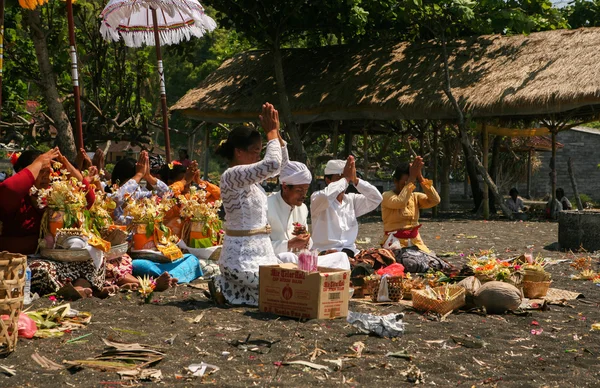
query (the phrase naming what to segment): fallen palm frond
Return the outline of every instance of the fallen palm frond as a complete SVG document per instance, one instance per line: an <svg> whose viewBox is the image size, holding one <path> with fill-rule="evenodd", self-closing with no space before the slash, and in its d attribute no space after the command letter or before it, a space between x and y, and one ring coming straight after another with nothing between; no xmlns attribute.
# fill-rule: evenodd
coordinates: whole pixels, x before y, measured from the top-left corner
<svg viewBox="0 0 600 388"><path fill-rule="evenodd" d="M120 343L102 339L108 348L100 355L92 359L68 361L64 361L65 364L73 366L86 367L104 371L113 371L117 372L122 371L140 370L158 362L164 358L165 354L147 346L136 343Z"/></svg>

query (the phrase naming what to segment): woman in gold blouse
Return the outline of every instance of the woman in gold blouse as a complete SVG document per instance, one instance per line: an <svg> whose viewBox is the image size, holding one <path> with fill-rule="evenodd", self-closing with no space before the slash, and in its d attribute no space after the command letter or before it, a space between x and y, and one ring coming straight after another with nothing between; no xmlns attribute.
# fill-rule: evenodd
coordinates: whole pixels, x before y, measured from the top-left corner
<svg viewBox="0 0 600 388"><path fill-rule="evenodd" d="M432 181L425 179L422 175L423 161L422 157L416 157L412 163L398 166L393 175L395 187L393 191L383 192L382 215L385 233L384 242L388 239L389 235L393 234L399 240L402 247L414 245L422 251L429 253L430 251L421 239L419 232L420 225L419 221L420 209L432 208L440 203L440 198L433 185ZM417 180L420 184L423 192L414 192Z"/></svg>

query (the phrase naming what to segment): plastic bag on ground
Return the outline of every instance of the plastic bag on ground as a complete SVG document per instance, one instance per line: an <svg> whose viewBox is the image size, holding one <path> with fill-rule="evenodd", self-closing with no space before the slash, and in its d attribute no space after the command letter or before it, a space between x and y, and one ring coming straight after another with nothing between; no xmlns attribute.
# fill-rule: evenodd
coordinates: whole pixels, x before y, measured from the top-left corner
<svg viewBox="0 0 600 388"><path fill-rule="evenodd" d="M405 268L402 264L396 263L394 263L384 268L378 269L377 274L381 276L385 275L394 276L399 276L404 277L404 272Z"/></svg>
<svg viewBox="0 0 600 388"><path fill-rule="evenodd" d="M381 337L396 337L403 334L405 324L401 321L405 314L394 314L394 313L383 316L377 316L372 314L358 313L349 311L347 321L365 334L373 333Z"/></svg>

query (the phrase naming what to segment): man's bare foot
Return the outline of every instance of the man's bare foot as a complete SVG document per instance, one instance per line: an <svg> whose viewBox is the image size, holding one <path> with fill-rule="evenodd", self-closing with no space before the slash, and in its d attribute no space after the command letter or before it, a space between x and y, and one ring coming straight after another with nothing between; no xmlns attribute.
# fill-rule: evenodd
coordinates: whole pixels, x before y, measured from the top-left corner
<svg viewBox="0 0 600 388"><path fill-rule="evenodd" d="M170 287L176 287L178 283L178 279L176 278L171 277L170 282Z"/></svg>
<svg viewBox="0 0 600 388"><path fill-rule="evenodd" d="M160 292L164 291L168 289L173 286L171 284L172 280L171 276L166 272L162 273L159 277L155 279L156 287L155 286L155 291Z"/></svg>
<svg viewBox="0 0 600 388"><path fill-rule="evenodd" d="M110 286L104 287L103 289L94 293L94 296L98 297L103 299L116 294L120 288L116 285L112 285Z"/></svg>
<svg viewBox="0 0 600 388"><path fill-rule="evenodd" d="M91 288L88 288L79 286L75 286L74 289L78 292L82 299L83 298L90 298L93 296L93 292Z"/></svg>

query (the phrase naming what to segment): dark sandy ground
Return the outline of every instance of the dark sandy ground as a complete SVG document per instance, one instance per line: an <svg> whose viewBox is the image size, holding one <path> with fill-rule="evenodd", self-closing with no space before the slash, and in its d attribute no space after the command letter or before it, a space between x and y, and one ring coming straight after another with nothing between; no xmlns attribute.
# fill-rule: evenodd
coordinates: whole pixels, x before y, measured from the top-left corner
<svg viewBox="0 0 600 388"><path fill-rule="evenodd" d="M57 339L21 340L15 353L0 361L0 365L14 366L18 374L13 377L0 376L0 387L121 387L131 383L120 380L116 373L95 371L90 369L53 371L44 370L30 358L35 351L57 363L95 356L103 351L102 338L153 345L167 355L156 367L162 371L162 382L141 382L141 386L197 386L202 384L223 387L268 386L339 386L390 387L410 385L403 372L414 366L424 374L425 384L438 386L559 387L600 387L600 332L590 332L591 323L600 322L598 287L591 283L570 280L569 262L550 266L554 281L553 287L582 292L586 299L572 301L568 306L551 306L549 311L533 311L526 315L483 316L471 313L452 314L442 323L400 306L382 306L352 301L350 310L382 315L405 310L406 331L402 337L391 339L362 335L342 319L304 322L262 314L252 308L218 308L205 298L199 289L183 286L156 296L156 303L142 305L137 294L122 293L107 300L84 300L71 303L74 308L93 313L92 323L86 328ZM460 255L492 248L506 258L530 251L555 259L567 257L564 253L543 250L557 239L557 224L542 222L489 222L449 218L439 222L425 221L422 231L425 242L438 253L455 252L449 261L460 266L464 260ZM279 366L282 360L309 360L316 346L324 351L314 362L334 368L333 364L326 361L342 358L353 353L349 348L360 340L365 346L362 356L343 362L342 369L330 372L318 371L297 366ZM265 355L233 347L229 342L246 339L249 335L255 340L279 341ZM203 379L190 377L184 367L202 361L220 366L220 371ZM361 239L370 238L373 245L378 241L382 228L381 223L369 222L361 226ZM450 337L471 336L488 344L482 348L470 348L457 345ZM404 350L412 356L412 360L387 357L387 353ZM80 341L69 344L65 341L89 333L93 334ZM49 300L34 301L34 308L50 305ZM544 329L540 335L531 335L531 328ZM188 322L202 314L199 324ZM164 341L176 335L172 345Z"/></svg>

